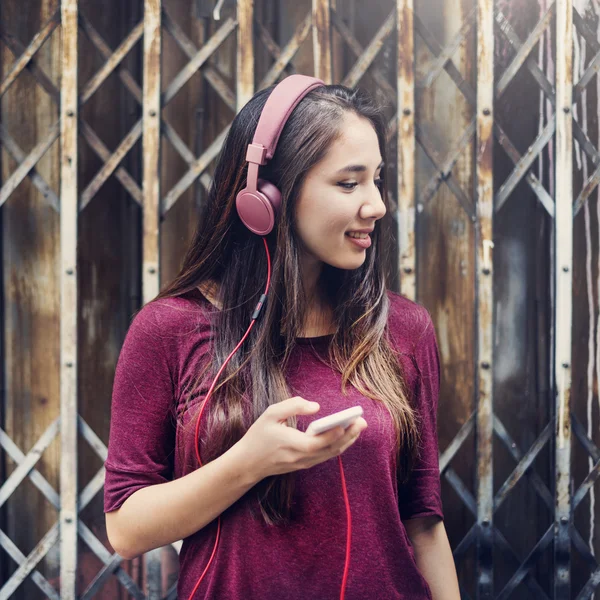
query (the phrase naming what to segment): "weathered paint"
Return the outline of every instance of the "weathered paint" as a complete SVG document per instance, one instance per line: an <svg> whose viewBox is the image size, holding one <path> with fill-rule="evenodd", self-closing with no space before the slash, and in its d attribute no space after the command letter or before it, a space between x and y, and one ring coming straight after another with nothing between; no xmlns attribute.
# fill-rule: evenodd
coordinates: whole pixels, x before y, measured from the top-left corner
<svg viewBox="0 0 600 600"><path fill-rule="evenodd" d="M359 57L342 83L351 88L355 87L362 78L377 56L386 40L394 30L397 20L396 11L392 11L388 17L384 22L366 48ZM412 55L406 55L407 59L411 59Z"/></svg>
<svg viewBox="0 0 600 600"><path fill-rule="evenodd" d="M356 58L362 57L364 51L363 47L358 41L349 28L340 17L337 12L331 12L331 19L336 31L338 32L342 40L348 47ZM391 103L396 103L396 91L385 76L375 65L371 65L370 73L380 90ZM397 11L393 11L392 18L397 15ZM397 132L395 126L393 132L389 132L393 135Z"/></svg>
<svg viewBox="0 0 600 600"><path fill-rule="evenodd" d="M496 85L496 99L498 100L502 96L517 73L527 61L530 67L534 69L537 67L534 58L530 56L534 47L539 43L542 36L546 30L550 27L555 10L555 4L553 3L538 22L535 28L529 35L524 44L520 43L517 36L513 34L511 38L512 45L517 51L509 66L505 69ZM502 27L503 26L505 33L512 28L506 18L498 10L496 17Z"/></svg>
<svg viewBox="0 0 600 600"><path fill-rule="evenodd" d="M36 34L26 49L13 64L9 72L0 83L0 99L21 73L41 47L54 31L60 22L60 15L57 9L40 31Z"/></svg>
<svg viewBox="0 0 600 600"><path fill-rule="evenodd" d="M468 423L475 422L476 382L476 304L474 250L476 246L475 229L474 173L476 150L476 94L470 82L476 82L476 55L468 48L476 48L473 32L459 45L453 57L445 63L443 77L433 77L430 87L419 87L419 82L426 81L429 70L434 69L448 44L456 44L457 36L475 30L464 26L472 12L473 3L464 1L444 6L444 12L437 11L438 3L421 1L414 14L415 64L415 95L415 136L418 161L415 165L417 225L415 243L417 247L417 299L428 307L434 321L440 349L442 385L448 391L440 395L438 414L438 430L440 450L451 446L455 436L465 434ZM461 538L455 551L458 566L468 574L468 583L474 587L477 568L476 555L471 546L479 540L476 497L477 477L475 434L471 433L461 449L462 460L444 464L443 485L449 485L462 501L449 504L446 510L449 535Z"/></svg>
<svg viewBox="0 0 600 600"><path fill-rule="evenodd" d="M416 300L416 260L415 237L416 210L415 195L415 132L414 45L413 0L398 0L396 4L397 28L397 144L398 204L397 225L400 291L409 298Z"/></svg>
<svg viewBox="0 0 600 600"><path fill-rule="evenodd" d="M215 139L190 168L171 190L165 195L162 205L162 211L163 215L169 211L177 200L194 182L206 169L219 153L229 130L229 124Z"/></svg>
<svg viewBox="0 0 600 600"><path fill-rule="evenodd" d="M38 171L36 167L32 166L28 174L32 182L42 195L49 203L56 212L58 212L60 203L57 195L54 191ZM27 155L23 151L14 139L8 132L4 126L0 123L0 143L16 163L22 164L27 159ZM56 132L56 138L59 134L58 121L54 128ZM0 189L0 197L2 194L2 189Z"/></svg>
<svg viewBox="0 0 600 600"><path fill-rule="evenodd" d="M48 135L29 153L0 189L0 207L21 183L34 166L54 143L59 136L59 124L57 123L50 128Z"/></svg>
<svg viewBox="0 0 600 600"><path fill-rule="evenodd" d="M263 89L275 83L282 74L284 70L294 58L300 47L306 39L312 30L312 17L311 13L307 13L306 17L299 23L292 37L285 47L280 51L269 43L270 50L276 60L259 84L257 89ZM266 35L267 33L262 25L257 24L264 40L267 40Z"/></svg>
<svg viewBox="0 0 600 600"><path fill-rule="evenodd" d="M84 119L80 117L80 129L81 133L88 143L105 164L109 161L112 154L92 128ZM79 19L81 28L97 49L100 54L108 63L111 59L112 51L84 14L80 14ZM118 165L114 174L128 192L141 207L142 204L142 189L122 165ZM118 76L127 90L135 99L138 104L142 106L142 90L130 73L121 64L117 65L113 62L117 71ZM85 207L91 198L83 196L80 202L80 211ZM143 32L143 20L135 28L141 27ZM139 123L143 123L140 118Z"/></svg>
<svg viewBox="0 0 600 600"><path fill-rule="evenodd" d="M493 177L494 71L494 35L493 0L477 0L477 95L476 112L477 126L475 162L477 191L476 204L477 217L476 238L476 280L478 321L477 368L478 393L476 401L477 409L476 423L477 443L477 519L479 527L477 550L478 569L477 578L477 596L482 598L491 597L494 589L493 549L494 545L493 446L493 427L494 415L493 392L493 315L494 311L493 282L493 216L494 200Z"/></svg>
<svg viewBox="0 0 600 600"><path fill-rule="evenodd" d="M332 64L331 39L330 0L312 0L312 16L313 46L314 76L321 79L327 84L332 84Z"/></svg>
<svg viewBox="0 0 600 600"><path fill-rule="evenodd" d="M554 320L555 340L555 363L554 367L556 396L555 421L556 442L555 447L556 483L554 525L554 549L555 569L554 592L556 600L568 600L571 594L571 550L569 527L572 519L570 486L571 474L571 362L573 211L572 199L573 189L573 169L572 158L573 138L572 117L573 96L573 0L556 0L556 103L555 108L556 130L556 193L555 234L556 244L555 271L556 299Z"/></svg>
<svg viewBox="0 0 600 600"><path fill-rule="evenodd" d="M433 60L429 54L419 69L420 77L416 87L433 85L441 74L457 85L469 103L479 108L472 121L464 120L461 124L465 126L457 136L453 130L450 148L442 151L427 128L428 122L416 123L414 114L397 113L392 120L392 134L398 134L398 163L402 162L402 145L414 144L408 155L413 162L412 177L418 176L418 167L415 163L415 140L419 143L427 158L433 161L436 174L419 188L418 202L412 197L412 209L399 231L401 245L412 248L414 265L416 237L414 230L416 218L445 186L450 190L468 217L478 219L477 256L476 278L478 283L477 312L480 323L491 323L494 305L488 289L484 289L487 278L491 278L494 264L494 252L491 239L484 236L483 222L492 222L491 204L481 204L481 198L490 196L489 187L478 191L477 213L472 213L470 188L456 171L462 167L459 160L463 155L472 156L471 143L477 127L477 144L474 154L478 168L478 185L491 181L491 169L490 146L480 143L483 137L491 138L491 131L485 128L485 120L480 113L480 97L475 104L474 92L469 85L470 78L457 70L453 63L453 50L462 51L462 42L470 43L467 33L472 32L471 13L458 28L453 28L450 38L443 47L430 44L433 36L413 25L418 31L417 38L422 38L434 54ZM522 452L499 420L492 418L491 406L492 400L489 383L482 380L483 371L494 372L497 380L502 381L498 362L489 362L490 368L482 368L482 349L489 348L489 332L479 330L479 385L478 400L481 410L462 421L458 433L442 454L440 466L448 484L452 486L470 514L478 519L455 549L455 557L462 557L477 539L487 541L480 528L492 526L482 525L481 514L489 502L489 494L483 501L475 496L451 465L461 446L473 432L477 421L477 432L485 431L485 436L479 435L479 459L484 468L478 471L478 496L484 490L485 478L489 476L489 467L481 457L490 450L491 439L490 422L498 437L512 457L516 465L493 499L494 509L505 503L519 481L526 478L552 512L553 499L543 479L535 473L533 464L540 451L550 439L552 433L556 433L557 455L570 441L571 384L569 369L562 364L570 365L572 361L561 364L557 356L555 369L557 384L556 405L556 429L550 429L554 423L546 427L532 445ZM567 117L558 114L546 129L541 129L537 138L522 155L516 148L495 119L492 110L487 116L493 123L496 138L516 166L504 182L496 198L496 209L510 210L507 200L515 198L514 193L518 183L524 181L531 187L550 217L554 217L555 209L553 200L536 176L531 172L534 160L551 144L553 133L559 138L559 130L555 128L562 117L563 134L571 127L571 139L564 143L566 148L572 147L572 138L576 138L594 165L591 178L584 177L584 183L574 205L571 217L576 216L579 209L590 204L587 200L596 189L600 156L584 130ZM414 73L404 74L401 66L412 66L413 48L404 64L398 62L396 91L389 83L373 61L380 47L381 36L388 31L380 26L377 35L363 46L358 43L358 35L332 11L330 18L352 57L359 58L345 78L347 82L358 83L366 73L392 102L398 97L398 110L401 105L401 90L410 90L410 101L414 103ZM552 86L529 52L538 42L543 43L543 36L552 22L550 16L556 8L565 11L565 5L552 5L541 16L541 20L523 43L519 41L507 19L497 9L492 16L510 41L515 53L508 68L502 70L502 76L498 84L496 101L504 94L516 74L527 68L543 92L548 93L548 102L561 109L561 101L558 88L556 98ZM570 521L564 522L558 520L539 539L527 557L518 556L499 532L494 530L496 549L521 565L501 593L501 597L508 597L523 580L533 595L541 597L544 592L536 581L533 572L537 561L551 542L555 531L560 544L567 548L569 544L569 528L571 540L583 558L591 565L594 558L589 549ZM120 143L116 151L109 151L88 123L79 117L82 137L102 159L103 166L80 196L80 212L100 192L101 186L113 173L137 202L146 201L146 196L120 162L139 135L139 129L147 120L145 113L142 119ZM223 72L208 63L211 52L207 52L205 44L199 45L190 40L176 22L166 19L162 26L171 33L179 46L191 62L165 97L171 100L199 69L228 109L235 110L237 97L228 86ZM16 170L9 171L12 178L4 176L1 204L18 193L17 188L29 178L42 193L48 193L51 202L52 191L35 167L58 136L58 130L45 129L32 146L34 150L25 155L5 128L0 128L0 141L19 164ZM124 66L125 48L131 46L142 24L137 24L113 54L84 16L80 15L80 24L106 62L84 88L80 101L86 102L113 69L137 102L142 102L142 90ZM166 139L172 144L188 166L188 170L166 197L162 212L164 216L185 190L195 183L200 175L205 186L211 179L206 172L221 146L227 128L221 132L198 158L186 145L186 141L178 135L175 127L165 120L162 124ZM261 82L261 87L274 81L286 71L296 71L291 61L310 32L313 17L304 10L294 22L294 34L290 40L279 48L261 24L254 22L257 34L266 45L275 62L267 71L268 75ZM101 590L102 582L113 575L132 594L141 597L136 585L123 569L117 569L119 557L112 557L90 531L81 523L80 536L103 563L103 571L81 598L91 598ZM5 40L5 32L0 33L8 48L15 50L16 63L8 63L12 69L27 69L56 102L60 93L36 63L32 50L40 45L40 39L47 34L51 25L46 19L42 28L26 48L14 39ZM57 595L36 568L36 564L58 538L58 527L54 527L29 558L10 552L14 559L22 563L16 576L2 592L9 595L29 576L51 599ZM578 430L574 420L572 429L591 458L590 470L572 497L570 512L581 504L598 480L600 460L597 448L587 437L582 427ZM453 318L441 305L434 313L443 362L447 363L448 356L456 356L457 337ZM557 298L557 307L555 329L557 336L555 345L558 350L565 347L558 337L559 332L571 327L572 316L566 326L561 320L565 312L558 311L558 302L569 303L573 282L566 280L557 259L556 272L557 285L565 295ZM36 462L33 448L26 457L15 448L11 448L9 456L21 465L14 471L8 486L3 488L0 497L0 505L16 490L22 472ZM447 223L440 239L446 249L459 247L454 239L449 245L444 236L464 235L465 223L453 217ZM598 61L597 56L588 65L577 85L571 80L574 100L579 97L596 72ZM55 508L59 507L57 492L33 469L30 479L48 498ZM81 493L79 510L86 506L102 486L99 472ZM557 464L557 487L566 491L574 476ZM82 435L101 456L104 446L95 439L91 431L82 424ZM563 247L566 222L559 214L557 205L556 228L561 237L556 240ZM489 586L491 579L485 577L487 558L483 553L480 562L480 585ZM596 570L582 589L581 595L589 594L599 579ZM592 52L597 53L598 49L583 27L580 28L575 14L574 19ZM153 594L159 595L157 580L161 573L156 570L157 576L147 578ZM398 173L398 197L401 202L405 196L401 191L401 186L409 186L409 182ZM557 562L559 578L568 560L568 555L562 554ZM556 509L569 503L568 495L558 493ZM477 89L490 83L480 73L477 78ZM2 91L10 89L9 80L5 79L0 85ZM466 277L470 272L461 260L461 274ZM565 160L557 165L557 172L564 173ZM217 38L212 38L212 53L218 48ZM464 310L464 299L456 298L455 302ZM412 130L402 130L408 121L412 121ZM6 548L9 542L5 537L0 537L0 542ZM230 21L234 28L240 30L239 21ZM8 70L9 77L16 81L15 71ZM158 229L148 238L158 240ZM46 446L35 445L35 452L42 451ZM398 11L395 16L399 25L402 17ZM480 36L485 35L480 23L478 29ZM455 388L456 397L464 397L462 393ZM151 570L157 565L151 561L147 565ZM7 447L8 441L3 437L3 446ZM566 149L562 156L563 160L569 153ZM49 133L55 137L42 138ZM401 279L406 282L407 277L404 273ZM399 34L398 48L405 47L401 45ZM159 134L154 131L155 139L159 139ZM560 192L557 185L557 204ZM219 36L223 36L225 30L221 29ZM448 200L448 196L442 196L442 201ZM564 36L563 43L567 43L568 37ZM73 84L63 81L63 86ZM237 83L243 78L235 77ZM424 231L421 235L430 238ZM482 37L477 44L484 43ZM66 135L72 135L72 128ZM465 162L473 162L471 157ZM562 198L569 196L563 192ZM427 274L421 273L425 279Z"/></svg>
<svg viewBox="0 0 600 600"><path fill-rule="evenodd" d="M106 61L94 76L87 82L81 95L80 104L81 106L86 103L108 77L121 63L134 46L135 46L142 36L144 31L144 22L140 21L114 52L110 55Z"/></svg>
<svg viewBox="0 0 600 600"><path fill-rule="evenodd" d="M169 103L172 99L190 79L204 64L214 53L235 29L237 24L234 19L228 18L211 38L200 49L197 53L176 76L169 84L164 93L162 100L163 106ZM248 94L247 90L243 87L243 94ZM246 78L245 86L249 82ZM250 76L246 73L245 78ZM243 68L247 70L246 64ZM248 39L246 35L243 39Z"/></svg>
<svg viewBox="0 0 600 600"><path fill-rule="evenodd" d="M62 0L61 6L62 58L60 121L61 146L60 267L60 425L61 453L60 487L61 501L59 521L60 541L60 553L61 599L75 600L76 594L78 507L77 453L78 377L78 274L77 270L78 202L78 6L77 0Z"/></svg>
<svg viewBox="0 0 600 600"><path fill-rule="evenodd" d="M145 304L155 297L159 290L160 282L160 178L159 174L160 156L161 92L161 60L162 27L161 22L162 0L144 0L143 79L143 110L142 114L143 128L143 204L142 221L143 225L142 254L142 304ZM160 581L161 557L161 548L144 553L144 566L146 570L148 582L148 597L154 600L160 597L156 590L155 579Z"/></svg>
<svg viewBox="0 0 600 600"><path fill-rule="evenodd" d="M176 20L172 18L167 6L163 6L163 27L173 38L177 44L191 61L199 51L196 45L186 34ZM201 71L206 79L215 91L231 110L235 112L235 95L219 72L209 64L205 63Z"/></svg>
<svg viewBox="0 0 600 600"><path fill-rule="evenodd" d="M0 140L4 147L0 157L1 177L5 185L18 170L29 168L21 182L2 205L1 232L4 288L0 311L4 318L0 354L3 365L2 386L2 449L0 453L0 478L7 486L10 478L34 458L35 465L27 474L29 480L39 483L41 470L47 479L43 487L50 500L59 486L61 462L60 443L58 439L48 447L48 428L54 427L50 437L56 438L56 423L60 410L60 355L58 342L60 335L59 227L60 145L58 141L60 93L50 82L61 75L60 31L54 30L34 56L22 40L37 40L30 23L40 23L43 30L52 18L60 17L59 2L32 7L25 20L22 16L22 7L2 3L0 22L0 73L14 73L15 62L26 67L6 88L2 99L2 122ZM59 517L58 506L44 500L38 492L31 493L28 482L13 489L0 511L2 552L12 558L0 561L0 598L26 594L37 587L51 598L58 596L47 579L58 578L60 570ZM44 160L32 161L32 156L47 141L49 135L55 141L43 152ZM47 538L38 552L39 539L51 530L52 543ZM36 549L33 556L24 556L19 549ZM12 560L17 569L9 578L7 572ZM44 559L44 576L36 567ZM44 63L46 75L37 63Z"/></svg>
<svg viewBox="0 0 600 600"><path fill-rule="evenodd" d="M160 192L159 169L160 143L161 102L160 87L161 15L161 0L144 0L144 52L143 75L143 240L143 264L142 283L143 305L155 297L159 290L159 242Z"/></svg>
<svg viewBox="0 0 600 600"><path fill-rule="evenodd" d="M250 99L254 93L254 46L253 33L254 11L254 0L237 0L237 37L236 86L236 111L238 112Z"/></svg>

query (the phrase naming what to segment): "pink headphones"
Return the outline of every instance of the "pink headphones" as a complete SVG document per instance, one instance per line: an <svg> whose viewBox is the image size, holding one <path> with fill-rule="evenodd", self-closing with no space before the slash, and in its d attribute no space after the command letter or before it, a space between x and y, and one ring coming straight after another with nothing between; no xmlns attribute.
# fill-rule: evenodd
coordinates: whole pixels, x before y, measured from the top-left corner
<svg viewBox="0 0 600 600"><path fill-rule="evenodd" d="M236 205L240 218L249 230L261 236L264 244L267 258L267 277L266 288L254 310L249 327L243 337L224 362L213 381L200 410L195 427L195 451L199 466L203 466L200 455L198 440L201 417L216 384L223 370L231 358L240 347L251 331L267 298L271 275L271 264L269 250L265 235L272 231L281 203L281 193L273 183L258 178L258 168L272 158L283 127L293 110L303 97L312 90L325 84L319 79L302 75L291 75L279 83L271 93L261 113L252 143L248 145L246 159L249 164L246 187L237 194ZM343 600L348 576L351 544L351 516L350 507L341 458L338 456L343 492L347 515L346 557L339 600ZM207 565L189 596L188 600L192 600L210 565L214 558L220 537L221 519L219 514L217 521L217 529L215 545Z"/></svg>
<svg viewBox="0 0 600 600"><path fill-rule="evenodd" d="M281 193L275 185L268 181L258 178L259 165L265 165L268 160L272 159L283 128L293 110L303 97L315 88L325 85L320 79L308 76L295 74L284 79L271 93L261 113L252 143L248 145L246 159L249 164L246 187L237 194L236 201L237 211L242 221L249 230L261 236L267 235L272 229L281 204Z"/></svg>

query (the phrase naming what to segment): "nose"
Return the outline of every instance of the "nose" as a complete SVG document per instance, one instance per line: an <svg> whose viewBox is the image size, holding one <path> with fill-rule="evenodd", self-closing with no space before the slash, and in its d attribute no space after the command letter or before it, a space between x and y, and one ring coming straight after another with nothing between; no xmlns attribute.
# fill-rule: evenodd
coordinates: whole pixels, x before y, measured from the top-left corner
<svg viewBox="0 0 600 600"><path fill-rule="evenodd" d="M368 198L361 207L360 212L361 218L368 219L373 218L376 220L381 219L386 213L386 207L383 201L381 193L378 187L374 183L369 192Z"/></svg>

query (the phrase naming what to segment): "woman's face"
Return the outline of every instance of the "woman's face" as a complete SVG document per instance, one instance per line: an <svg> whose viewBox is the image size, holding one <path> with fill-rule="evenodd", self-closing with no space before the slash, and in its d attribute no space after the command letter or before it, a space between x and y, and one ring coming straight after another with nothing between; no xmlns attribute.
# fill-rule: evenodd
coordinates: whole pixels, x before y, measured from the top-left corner
<svg viewBox="0 0 600 600"><path fill-rule="evenodd" d="M384 216L386 211L378 185L381 170L383 166L376 133L370 121L347 111L340 125L341 135L331 146L325 157L308 171L296 205L296 217L298 232L304 246L303 265L307 276L314 281L323 262L340 269L355 269L360 267L366 258L366 249L353 242L347 233L357 230L373 230L376 221Z"/></svg>

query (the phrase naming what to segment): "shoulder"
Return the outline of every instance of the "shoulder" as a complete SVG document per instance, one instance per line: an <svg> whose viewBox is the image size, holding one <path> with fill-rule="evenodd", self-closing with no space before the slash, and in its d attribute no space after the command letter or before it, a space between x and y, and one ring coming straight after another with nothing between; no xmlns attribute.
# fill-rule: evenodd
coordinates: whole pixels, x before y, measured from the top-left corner
<svg viewBox="0 0 600 600"><path fill-rule="evenodd" d="M188 335L206 329L210 332L210 322L208 313L204 305L193 296L188 294L180 296L154 299L142 306L132 317L127 336L131 337L142 338L148 341L159 341L168 347L168 342L179 340Z"/></svg>
<svg viewBox="0 0 600 600"><path fill-rule="evenodd" d="M428 310L422 305L409 299L402 295L388 290L389 307L388 320L388 329L390 341L393 349L397 353L403 367L407 385L413 394L417 394L419 389L423 389L423 384L439 387L441 363L435 330L432 318ZM433 407L434 401L429 402Z"/></svg>
<svg viewBox="0 0 600 600"><path fill-rule="evenodd" d="M144 370L149 378L157 377L161 374L166 378L168 373L174 385L178 384L183 373L195 352L204 352L210 342L211 336L211 323L205 306L194 297L186 296L156 298L147 303L134 313L120 351L118 369L133 369L137 374Z"/></svg>
<svg viewBox="0 0 600 600"><path fill-rule="evenodd" d="M429 416L431 429L435 431L435 416L437 412L439 392L441 380L441 362L433 322L431 316L425 307L397 293L388 291L388 297L390 301L388 323L388 328L392 346L397 353L402 366L407 390L421 415Z"/></svg>
<svg viewBox="0 0 600 600"><path fill-rule="evenodd" d="M392 290L386 290L389 303L388 322L388 329L393 342L401 350L406 353L414 354L420 346L435 341L435 334L433 320L428 310L422 305Z"/></svg>

